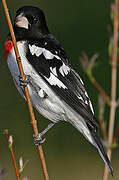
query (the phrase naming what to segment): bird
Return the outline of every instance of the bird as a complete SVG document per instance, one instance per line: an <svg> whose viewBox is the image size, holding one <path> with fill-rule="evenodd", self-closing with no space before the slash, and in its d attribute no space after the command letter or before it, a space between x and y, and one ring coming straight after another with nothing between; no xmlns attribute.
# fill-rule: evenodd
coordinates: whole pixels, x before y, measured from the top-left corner
<svg viewBox="0 0 119 180"><path fill-rule="evenodd" d="M57 39L51 34L47 25L45 16L43 11L39 8L31 6L23 6L16 11L16 15L14 21L13 27L21 60L26 79L23 81L20 75L19 69L17 63L14 49L12 40L10 34L7 37L5 44L5 49L4 54L6 58L8 66L14 81L16 87L21 95L25 98L24 88L27 84L32 104L37 111L45 117L51 121L47 127L39 135L39 139L38 144L43 143L43 139L42 138L46 132L59 122L65 121L68 122L76 128L92 145L96 147L100 155L107 167L113 177L113 170L109 159L105 151L99 136L98 131L99 126L95 116L92 104L85 87L83 82L81 78L76 71L72 68L71 64L69 64L67 55L65 51Z"/></svg>

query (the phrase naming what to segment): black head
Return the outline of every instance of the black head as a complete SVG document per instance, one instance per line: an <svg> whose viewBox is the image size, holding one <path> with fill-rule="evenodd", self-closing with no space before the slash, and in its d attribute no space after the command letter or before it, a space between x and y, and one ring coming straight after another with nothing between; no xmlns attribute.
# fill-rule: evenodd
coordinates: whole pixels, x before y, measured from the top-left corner
<svg viewBox="0 0 119 180"><path fill-rule="evenodd" d="M16 36L20 39L18 40L29 39L34 39L39 38L45 35L49 34L49 31L46 23L45 16L42 10L36 7L28 6L23 6L17 10L14 24L14 28Z"/></svg>

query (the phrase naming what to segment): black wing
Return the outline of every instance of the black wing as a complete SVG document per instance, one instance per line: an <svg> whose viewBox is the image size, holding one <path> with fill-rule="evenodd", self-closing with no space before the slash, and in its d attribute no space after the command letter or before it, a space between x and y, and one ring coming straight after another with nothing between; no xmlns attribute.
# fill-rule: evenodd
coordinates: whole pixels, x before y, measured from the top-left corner
<svg viewBox="0 0 119 180"><path fill-rule="evenodd" d="M43 39L42 41L28 42L28 47L26 56L31 65L33 66L36 71L46 82L57 95L61 99L65 101L72 109L82 116L88 125L91 129L95 129L98 125L98 124L93 114L93 110L92 107L91 102L84 87L83 83L81 79L78 75L68 64L67 57L63 49L58 42L58 41L51 36L51 38Z"/></svg>

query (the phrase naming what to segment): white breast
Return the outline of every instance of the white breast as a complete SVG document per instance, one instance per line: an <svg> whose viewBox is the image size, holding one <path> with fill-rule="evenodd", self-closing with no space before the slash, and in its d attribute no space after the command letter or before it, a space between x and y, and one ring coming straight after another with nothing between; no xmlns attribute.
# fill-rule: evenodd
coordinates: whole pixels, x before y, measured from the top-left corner
<svg viewBox="0 0 119 180"><path fill-rule="evenodd" d="M23 42L18 43L18 48L22 63L23 69L24 69L24 73L28 74L33 71L33 68L32 67L28 62L25 55L26 55L25 50L25 46L26 42L25 41L21 41ZM6 62L8 62L8 66L10 70L13 77L16 78L14 77L19 75L19 71L18 66L16 61L16 57L15 54L14 49L12 49L8 57L8 61Z"/></svg>
<svg viewBox="0 0 119 180"><path fill-rule="evenodd" d="M40 113L49 119L50 119L53 121L55 119L62 119L62 117L61 117L64 112L63 108L61 107L63 106L61 101L59 99L47 85L39 75L30 64L26 58L25 49L25 42L20 42L22 43L18 43L18 48L22 63L24 72L26 75L30 75L31 79L31 83L29 84L28 85L29 92L30 94L31 100L33 104ZM21 95L24 96L20 86L19 77L17 76L21 75L19 73L18 65L17 65L15 53L13 49L9 55L8 58L8 66L12 75L16 86ZM41 93L42 91L46 92L46 93L48 96L48 98L44 99L45 98L41 97ZM39 92L38 90L39 88Z"/></svg>

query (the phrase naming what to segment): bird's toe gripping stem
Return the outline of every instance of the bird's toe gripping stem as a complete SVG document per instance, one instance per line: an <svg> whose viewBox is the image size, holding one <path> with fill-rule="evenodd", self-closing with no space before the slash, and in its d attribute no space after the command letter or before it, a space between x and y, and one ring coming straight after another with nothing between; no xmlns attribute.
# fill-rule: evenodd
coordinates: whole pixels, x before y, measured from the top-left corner
<svg viewBox="0 0 119 180"><path fill-rule="evenodd" d="M25 87L29 84L30 80L30 76L29 75L25 75L25 80L23 80L23 77L21 75L19 76L20 86Z"/></svg>
<svg viewBox="0 0 119 180"><path fill-rule="evenodd" d="M37 135L33 135L34 139L34 144L37 146L43 144L45 140L45 138L42 138L49 130L50 129L57 123L55 122L50 122L52 123L48 124L48 126L40 133L36 136Z"/></svg>
<svg viewBox="0 0 119 180"><path fill-rule="evenodd" d="M37 146L43 144L45 142L46 138L42 138L42 135L40 134L36 135L38 136L34 135L33 136L34 140L34 144Z"/></svg>

